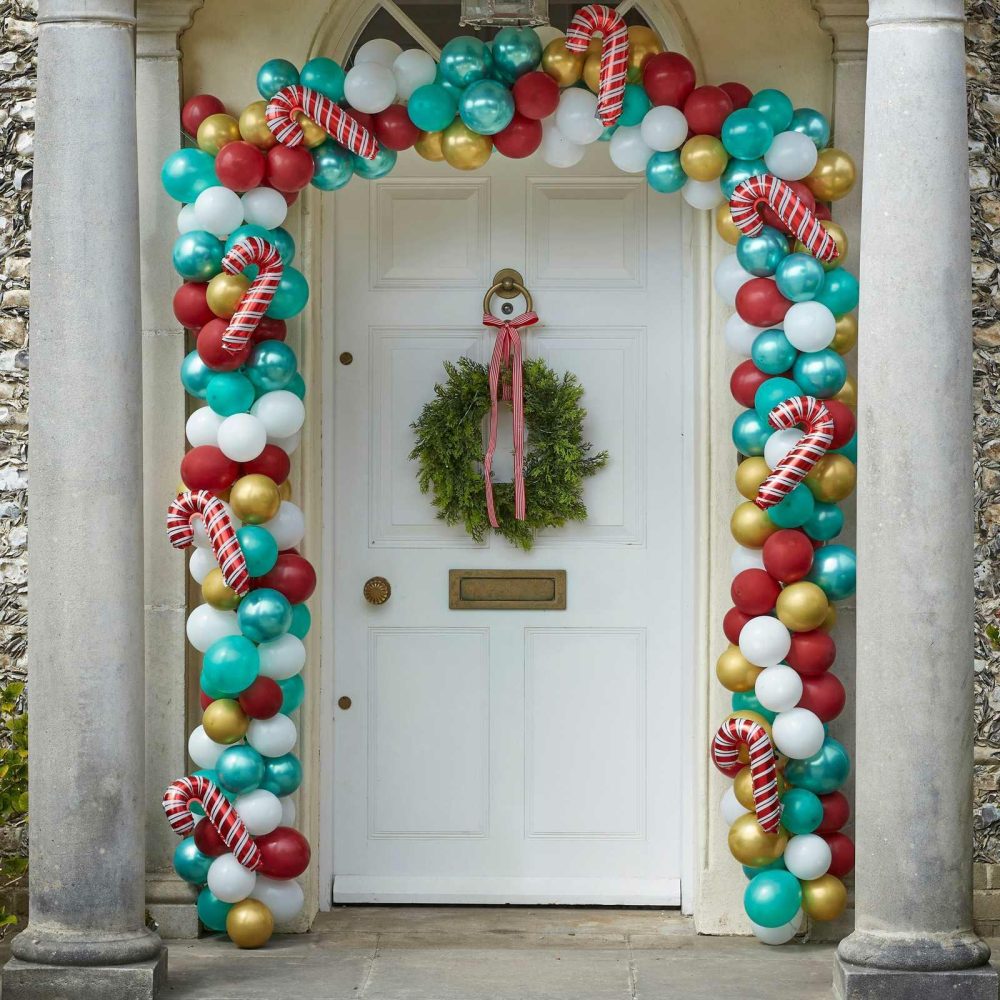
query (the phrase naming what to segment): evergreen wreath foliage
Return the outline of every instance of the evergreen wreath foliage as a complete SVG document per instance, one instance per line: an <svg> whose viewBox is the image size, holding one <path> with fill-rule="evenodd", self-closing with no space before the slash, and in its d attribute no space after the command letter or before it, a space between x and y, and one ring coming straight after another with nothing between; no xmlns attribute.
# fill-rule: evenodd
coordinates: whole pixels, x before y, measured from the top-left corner
<svg viewBox="0 0 1000 1000"><path fill-rule="evenodd" d="M563 526L568 520L584 521L588 514L582 499L584 479L595 474L609 459L606 451L591 455L591 444L583 440L583 424L586 414L580 402L584 391L575 375L566 372L560 377L540 359L530 359L523 362L524 409L527 434L524 464L524 475L527 498L525 521L515 520L513 483L495 483L493 489L499 534L526 551L532 547L534 532L542 528ZM484 456L483 420L490 412L488 367L463 357L455 364L445 362L448 383L435 385L435 398L426 404L414 427L417 443L409 457L419 462L418 482L423 493L431 492L438 516L450 525L461 523L476 541L482 541L490 527L486 507L482 465Z"/></svg>

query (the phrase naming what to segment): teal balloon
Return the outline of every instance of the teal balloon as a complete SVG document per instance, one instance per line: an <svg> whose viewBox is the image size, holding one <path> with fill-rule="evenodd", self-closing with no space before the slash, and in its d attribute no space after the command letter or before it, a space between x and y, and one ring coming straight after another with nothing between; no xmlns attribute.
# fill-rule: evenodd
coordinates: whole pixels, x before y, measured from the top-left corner
<svg viewBox="0 0 1000 1000"><path fill-rule="evenodd" d="M252 591L243 598L237 610L238 623L245 640L260 643L276 638L289 630L292 620L292 612L290 604L283 594L273 588L261 588Z"/></svg>
<svg viewBox="0 0 1000 1000"><path fill-rule="evenodd" d="M651 107L651 102L643 87L637 84L627 83L625 87L622 111L617 124L621 126L632 126L639 125L644 117Z"/></svg>
<svg viewBox="0 0 1000 1000"><path fill-rule="evenodd" d="M302 85L312 90L317 91L336 103L341 103L344 98L344 85L346 74L344 70L335 60L325 57L316 57L305 63L299 75L299 79Z"/></svg>
<svg viewBox="0 0 1000 1000"><path fill-rule="evenodd" d="M812 515L815 508L815 500L811 492L804 483L800 483L777 504L768 508L766 512L772 523L782 528L797 528L806 523Z"/></svg>
<svg viewBox="0 0 1000 1000"><path fill-rule="evenodd" d="M738 692L733 693L731 700L732 711L753 711L765 717L771 723L778 713L765 708L761 705L754 692L752 691Z"/></svg>
<svg viewBox="0 0 1000 1000"><path fill-rule="evenodd" d="M287 715L295 711L301 704L304 698L305 688L303 678L299 674L284 680L279 680L278 684L282 691L283 697L280 712Z"/></svg>
<svg viewBox="0 0 1000 1000"><path fill-rule="evenodd" d="M214 859L200 851L195 844L193 836L189 836L180 841L175 848L173 855L173 867L179 877L188 882L197 885L202 885L206 882L208 869Z"/></svg>
<svg viewBox="0 0 1000 1000"><path fill-rule="evenodd" d="M232 698L237 696L253 683L259 672L259 655L253 642L243 636L225 636L212 644L204 654L201 675L201 689L211 698Z"/></svg>
<svg viewBox="0 0 1000 1000"><path fill-rule="evenodd" d="M768 415L775 406L788 399L803 395L803 391L800 385L788 378L780 377L775 377L767 380L760 385L755 393L754 404L756 412L766 426L768 426Z"/></svg>
<svg viewBox="0 0 1000 1000"><path fill-rule="evenodd" d="M221 272L224 249L223 243L212 234L202 230L194 230L178 236L173 246L172 259L174 268L181 277L188 281L206 282Z"/></svg>
<svg viewBox="0 0 1000 1000"><path fill-rule="evenodd" d="M802 353L796 361L793 370L793 377L805 394L824 399L834 396L845 384L848 372L844 358L834 350L827 348L820 351Z"/></svg>
<svg viewBox="0 0 1000 1000"><path fill-rule="evenodd" d="M844 455L857 465L857 433L855 433L849 442L841 448L832 450L836 453L839 453Z"/></svg>
<svg viewBox="0 0 1000 1000"><path fill-rule="evenodd" d="M256 345L244 367L244 373L257 390L264 392L285 389L297 371L297 360L294 351L284 342L277 340L265 340Z"/></svg>
<svg viewBox="0 0 1000 1000"><path fill-rule="evenodd" d="M289 628L289 632L300 639L304 639L311 627L311 613L305 604L297 604L292 606L292 623Z"/></svg>
<svg viewBox="0 0 1000 1000"><path fill-rule="evenodd" d="M161 170L161 181L166 192L172 199L185 203L192 203L203 190L220 184L215 171L214 159L209 153L197 148L184 148L173 153L166 159Z"/></svg>
<svg viewBox="0 0 1000 1000"><path fill-rule="evenodd" d="M439 72L442 78L456 87L464 88L473 83L488 78L492 69L492 57L484 42L472 36L458 36L447 42L442 49L439 59Z"/></svg>
<svg viewBox="0 0 1000 1000"><path fill-rule="evenodd" d="M425 131L439 131L451 124L457 113L457 95L440 83L432 83L416 88L407 103L407 112L414 125Z"/></svg>
<svg viewBox="0 0 1000 1000"><path fill-rule="evenodd" d="M354 155L354 171L356 175L366 180L377 179L387 175L394 167L397 161L397 152L384 146L380 146L373 161Z"/></svg>
<svg viewBox="0 0 1000 1000"><path fill-rule="evenodd" d="M738 185L751 177L767 175L768 170L763 159L745 159L731 158L728 163L720 178L720 186L727 199L731 198Z"/></svg>
<svg viewBox="0 0 1000 1000"><path fill-rule="evenodd" d="M845 545L835 544L821 547L815 551L812 568L806 578L820 587L831 601L844 600L855 592L856 585L857 559L855 550Z"/></svg>
<svg viewBox="0 0 1000 1000"><path fill-rule="evenodd" d="M852 274L839 267L825 273L825 283L815 299L828 307L837 318L857 308L859 300L859 284L857 278Z"/></svg>
<svg viewBox="0 0 1000 1000"><path fill-rule="evenodd" d="M293 267L283 267L282 275L270 305L266 311L266 316L277 319L288 319L299 313L307 304L309 296L309 289L307 281L302 273Z"/></svg>
<svg viewBox="0 0 1000 1000"><path fill-rule="evenodd" d="M272 535L265 528L255 525L247 525L237 530L237 538L245 559L250 577L259 577L264 575L274 567L278 554L277 543Z"/></svg>
<svg viewBox="0 0 1000 1000"><path fill-rule="evenodd" d="M672 193L681 189L687 181L687 176L680 164L680 155L678 151L672 151L664 152L658 151L653 153L647 162L646 169L647 182L653 190L659 193Z"/></svg>
<svg viewBox="0 0 1000 1000"><path fill-rule="evenodd" d="M277 249L284 265L288 265L292 263L294 259L296 248L294 240L290 233L282 227L278 227L268 231L268 239Z"/></svg>
<svg viewBox="0 0 1000 1000"><path fill-rule="evenodd" d="M205 398L211 408L220 415L227 416L248 412L255 400L254 386L241 372L215 372L209 383Z"/></svg>
<svg viewBox="0 0 1000 1000"><path fill-rule="evenodd" d="M514 80L538 67L542 54L542 45L538 34L531 28L504 27L498 31L492 42L490 49L495 67L506 77Z"/></svg>
<svg viewBox="0 0 1000 1000"><path fill-rule="evenodd" d="M614 134L618 127L618 122L616 124L606 127L598 139L599 142L609 142ZM647 171L647 180L648 178L648 169Z"/></svg>
<svg viewBox="0 0 1000 1000"><path fill-rule="evenodd" d="M314 174L311 182L314 187L324 191L335 191L345 186L355 173L354 156L351 152L332 140L328 139L310 151L314 162Z"/></svg>
<svg viewBox="0 0 1000 1000"><path fill-rule="evenodd" d="M785 257L779 264L775 272L775 278L778 290L784 297L794 302L808 301L817 298L824 285L826 274L821 263L809 253L792 253Z"/></svg>
<svg viewBox="0 0 1000 1000"><path fill-rule="evenodd" d="M782 330L773 329L763 331L755 339L751 347L751 359L758 369L768 375L780 375L792 368L799 354L798 350L792 346Z"/></svg>
<svg viewBox="0 0 1000 1000"><path fill-rule="evenodd" d="M226 932L226 917L234 904L220 901L206 886L200 892L197 902L197 913L202 924L211 931Z"/></svg>
<svg viewBox="0 0 1000 1000"><path fill-rule="evenodd" d="M850 759L844 747L834 738L827 736L820 750L811 757L799 760L790 760L785 769L786 779L795 786L808 789L818 795L829 794L842 786L849 776L851 767Z"/></svg>
<svg viewBox="0 0 1000 1000"><path fill-rule="evenodd" d="M195 397L204 400L206 396L209 385L216 373L207 367L195 349L185 356L181 364L180 373L181 382L186 392Z"/></svg>
<svg viewBox="0 0 1000 1000"><path fill-rule="evenodd" d="M282 89L299 84L300 80L299 72L294 64L284 59L272 59L264 63L257 72L256 85L259 93L265 100L269 100Z"/></svg>
<svg viewBox="0 0 1000 1000"><path fill-rule="evenodd" d="M301 373L297 372L285 387L287 391L291 391L301 399L304 399L306 394L306 385Z"/></svg>
<svg viewBox="0 0 1000 1000"><path fill-rule="evenodd" d="M748 409L738 415L734 422L732 430L732 439L737 451L746 456L763 456L766 442L774 431L758 414L755 410Z"/></svg>
<svg viewBox="0 0 1000 1000"><path fill-rule="evenodd" d="M801 526L810 538L816 541L826 542L836 537L842 531L844 524L844 513L837 504L816 501L812 516Z"/></svg>
<svg viewBox="0 0 1000 1000"><path fill-rule="evenodd" d="M765 871L786 870L786 866L783 857L778 857L767 865L759 867L753 867L745 865L741 866L744 873L748 880L752 879L758 874Z"/></svg>
<svg viewBox="0 0 1000 1000"><path fill-rule="evenodd" d="M771 870L758 873L748 884L744 893L744 908L750 920L764 927L775 928L787 923L794 919L802 903L802 889L798 879L788 871Z"/></svg>
<svg viewBox="0 0 1000 1000"><path fill-rule="evenodd" d="M466 89L459 100L459 114L464 124L473 131L481 135L494 135L503 130L513 119L515 109L512 93L502 84L494 80L487 79L475 82Z"/></svg>
<svg viewBox="0 0 1000 1000"><path fill-rule="evenodd" d="M761 113L772 129L774 134L787 130L792 120L793 110L792 102L782 91L775 89L765 89L754 94L750 99L749 107Z"/></svg>
<svg viewBox="0 0 1000 1000"><path fill-rule="evenodd" d="M831 127L827 118L819 112L811 108L799 108L794 110L788 130L802 133L808 136L820 151L830 143Z"/></svg>
<svg viewBox="0 0 1000 1000"><path fill-rule="evenodd" d="M794 835L810 834L818 828L823 818L823 804L815 793L805 788L790 788L782 797L781 825Z"/></svg>
<svg viewBox="0 0 1000 1000"><path fill-rule="evenodd" d="M761 111L751 107L745 107L732 112L723 123L720 139L730 156L743 160L755 160L761 158L771 145L775 132L767 117Z"/></svg>
<svg viewBox="0 0 1000 1000"><path fill-rule="evenodd" d="M299 787L302 777L302 770L300 761L294 754L289 753L280 757L272 758L265 758L265 771L264 778L259 787L280 797L291 794Z"/></svg>
<svg viewBox="0 0 1000 1000"><path fill-rule="evenodd" d="M221 753L216 763L216 769L222 786L238 795L245 794L256 789L264 778L264 759L258 751L247 745L240 744L228 747Z"/></svg>
<svg viewBox="0 0 1000 1000"><path fill-rule="evenodd" d="M736 250L738 260L743 269L758 277L766 277L774 275L780 263L789 253L788 238L776 229L765 225L760 235L753 237L743 235L739 237Z"/></svg>

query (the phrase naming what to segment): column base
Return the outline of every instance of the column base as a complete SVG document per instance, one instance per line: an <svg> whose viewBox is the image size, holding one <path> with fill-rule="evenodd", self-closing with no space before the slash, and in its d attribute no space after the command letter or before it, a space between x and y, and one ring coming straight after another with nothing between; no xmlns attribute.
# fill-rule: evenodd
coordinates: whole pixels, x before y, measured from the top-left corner
<svg viewBox="0 0 1000 1000"><path fill-rule="evenodd" d="M108 966L74 966L42 964L11 958L4 967L2 975L2 1000L154 1000L166 983L167 975L167 951L163 947L156 958L131 964Z"/></svg>
<svg viewBox="0 0 1000 1000"><path fill-rule="evenodd" d="M892 970L855 965L844 961L839 955L835 958L834 979L834 992L838 1000L997 1000L1000 987L997 970L987 965L972 969L936 971Z"/></svg>

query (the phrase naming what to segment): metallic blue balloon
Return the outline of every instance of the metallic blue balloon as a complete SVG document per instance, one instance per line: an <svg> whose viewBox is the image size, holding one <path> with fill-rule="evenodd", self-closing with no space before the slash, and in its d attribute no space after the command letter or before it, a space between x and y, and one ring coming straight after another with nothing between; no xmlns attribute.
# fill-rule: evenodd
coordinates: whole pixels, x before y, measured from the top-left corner
<svg viewBox="0 0 1000 1000"><path fill-rule="evenodd" d="M787 870L770 870L759 873L749 883L744 890L744 908L750 920L763 927L776 928L788 923L794 919L802 903L802 888L798 878Z"/></svg>
<svg viewBox="0 0 1000 1000"><path fill-rule="evenodd" d="M837 318L857 308L859 299L859 286L857 278L852 274L839 267L825 273L824 284L820 292L815 296L815 300L827 306Z"/></svg>
<svg viewBox="0 0 1000 1000"><path fill-rule="evenodd" d="M739 237L736 250L738 260L743 269L758 277L766 277L774 275L780 263L789 253L788 238L776 229L765 225L760 235L753 237L743 235Z"/></svg>
<svg viewBox="0 0 1000 1000"><path fill-rule="evenodd" d="M815 551L813 565L806 579L818 585L831 601L843 600L855 592L856 582L857 560L855 551L850 547L838 544L822 546Z"/></svg>
<svg viewBox="0 0 1000 1000"><path fill-rule="evenodd" d="M844 455L857 465L857 431L848 443L841 448L832 450L836 453L839 453Z"/></svg>
<svg viewBox="0 0 1000 1000"><path fill-rule="evenodd" d="M734 111L726 118L722 126L721 139L724 147L731 157L746 160L755 160L761 158L771 145L774 137L774 130L768 120L762 112L751 107L745 107Z"/></svg>
<svg viewBox="0 0 1000 1000"><path fill-rule="evenodd" d="M277 249L284 265L288 265L292 263L294 259L296 249L294 240L290 233L282 227L278 227L268 231L268 239Z"/></svg>
<svg viewBox="0 0 1000 1000"><path fill-rule="evenodd" d="M799 760L790 760L785 769L785 776L788 782L796 786L805 788L819 795L829 794L842 786L850 773L851 766L849 757L844 747L834 738L827 736L820 750L812 757Z"/></svg>
<svg viewBox="0 0 1000 1000"><path fill-rule="evenodd" d="M211 380L216 373L207 367L195 349L185 356L181 364L180 373L181 382L186 392L195 397L204 400Z"/></svg>
<svg viewBox="0 0 1000 1000"><path fill-rule="evenodd" d="M252 382L256 389L267 392L286 388L297 371L297 361L294 351L286 343L276 340L267 340L259 343L255 346L244 368L245 375Z"/></svg>
<svg viewBox="0 0 1000 1000"><path fill-rule="evenodd" d="M283 59L272 59L264 63L257 72L256 85L259 93L265 100L269 100L283 88L300 84L300 77L297 69L290 61Z"/></svg>
<svg viewBox="0 0 1000 1000"><path fill-rule="evenodd" d="M277 682L283 693L283 698L280 710L282 714L288 715L295 711L301 704L304 698L305 687L301 674L291 677Z"/></svg>
<svg viewBox="0 0 1000 1000"><path fill-rule="evenodd" d="M237 538L245 559L250 577L259 577L264 575L274 567L278 554L277 543L271 533L261 526L253 525L246 525L236 530Z"/></svg>
<svg viewBox="0 0 1000 1000"><path fill-rule="evenodd" d="M811 492L804 483L800 483L777 504L765 510L769 519L780 528L799 528L810 519L815 509L815 500Z"/></svg>
<svg viewBox="0 0 1000 1000"><path fill-rule="evenodd" d="M779 292L786 298L794 302L800 302L815 299L824 286L826 273L821 263L809 253L791 253L781 261L775 272L775 278Z"/></svg>
<svg viewBox="0 0 1000 1000"><path fill-rule="evenodd" d="M344 84L346 75L344 70L336 61L326 57L317 57L306 62L299 75L301 84L326 96L336 103L341 103L344 98Z"/></svg>
<svg viewBox="0 0 1000 1000"><path fill-rule="evenodd" d="M659 193L670 193L680 190L688 179L680 163L680 155L678 151L658 151L653 153L647 162L646 169L647 182L652 189Z"/></svg>
<svg viewBox="0 0 1000 1000"><path fill-rule="evenodd" d="M260 643L276 638L289 630L292 622L292 613L291 606L286 597L277 590L270 588L261 588L252 591L243 598L237 610L238 624L244 636L253 642Z"/></svg>
<svg viewBox="0 0 1000 1000"><path fill-rule="evenodd" d="M300 271L290 266L285 266L270 305L266 311L266 316L277 319L287 319L296 315L304 308L308 301L309 291L308 283Z"/></svg>
<svg viewBox="0 0 1000 1000"><path fill-rule="evenodd" d="M802 133L811 138L819 151L825 148L829 142L831 131L830 124L826 117L819 112L811 108L799 108L794 110L788 130Z"/></svg>
<svg viewBox="0 0 1000 1000"><path fill-rule="evenodd" d="M180 276L186 280L206 282L221 272L224 247L223 242L209 232L201 230L194 230L178 236L174 244L172 254L173 265Z"/></svg>
<svg viewBox="0 0 1000 1000"><path fill-rule="evenodd" d="M757 413L764 425L769 426L768 417L772 409L781 402L794 397L803 395L802 386L789 378L775 377L767 380L760 385L755 393L754 404Z"/></svg>
<svg viewBox="0 0 1000 1000"><path fill-rule="evenodd" d="M264 778L265 768L264 759L258 751L247 745L240 744L228 747L220 754L215 767L222 786L238 795L245 794L256 789Z"/></svg>
<svg viewBox="0 0 1000 1000"><path fill-rule="evenodd" d="M292 793L300 786L302 775L301 761L293 754L289 753L280 757L264 759L265 773L264 778L259 787L281 797Z"/></svg>
<svg viewBox="0 0 1000 1000"><path fill-rule="evenodd" d="M188 882L197 885L202 885L206 882L208 869L214 859L202 853L195 844L193 836L185 837L176 847L173 856L173 866L179 877Z"/></svg>
<svg viewBox="0 0 1000 1000"><path fill-rule="evenodd" d="M173 153L166 159L161 170L161 181L167 194L175 200L186 203L194 202L201 192L220 183L215 173L214 158L208 153L198 148L184 148Z"/></svg>
<svg viewBox="0 0 1000 1000"><path fill-rule="evenodd" d="M728 163L720 179L720 186L727 199L731 198L738 184L751 177L765 175L769 172L763 159L747 159L731 158Z"/></svg>
<svg viewBox="0 0 1000 1000"><path fill-rule="evenodd" d="M734 422L732 430L732 439L737 451L746 456L763 456L766 442L774 431L754 410L748 409L739 414Z"/></svg>
<svg viewBox="0 0 1000 1000"><path fill-rule="evenodd" d="M197 902L197 911L199 919L204 926L210 930L220 932L226 932L226 919L234 904L220 901L206 886L200 892Z"/></svg>
<svg viewBox="0 0 1000 1000"><path fill-rule="evenodd" d="M846 363L841 355L830 348L819 351L800 354L793 368L793 377L805 394L821 398L831 398L843 387L848 374Z"/></svg>
<svg viewBox="0 0 1000 1000"><path fill-rule="evenodd" d="M395 167L397 160L397 155L396 151L380 145L376 156L372 161L359 156L354 155L354 171L356 175L366 180L377 179L386 175Z"/></svg>
<svg viewBox="0 0 1000 1000"><path fill-rule="evenodd" d="M496 68L508 78L516 79L538 67L542 54L542 45L538 34L531 28L506 27L498 31L490 48Z"/></svg>
<svg viewBox="0 0 1000 1000"><path fill-rule="evenodd" d="M243 636L225 636L212 644L204 654L200 681L202 690L212 699L236 697L255 681L259 672L259 655L253 642Z"/></svg>
<svg viewBox="0 0 1000 1000"><path fill-rule="evenodd" d="M355 172L354 155L342 146L329 139L311 150L315 168L311 183L320 190L327 191L339 190L348 183Z"/></svg>
<svg viewBox="0 0 1000 1000"><path fill-rule="evenodd" d="M749 107L760 112L769 123L775 134L786 130L790 125L793 114L792 102L782 91L775 89L767 89L756 92L750 99Z"/></svg>
<svg viewBox="0 0 1000 1000"><path fill-rule="evenodd" d="M832 503L816 501L813 514L801 527L812 540L824 542L829 541L839 535L843 528L844 522L844 514L840 507Z"/></svg>
<svg viewBox="0 0 1000 1000"><path fill-rule="evenodd" d="M753 711L761 715L772 723L777 713L765 708L756 697L755 693L752 691L738 692L733 693L731 699L731 706L733 711Z"/></svg>
<svg viewBox="0 0 1000 1000"><path fill-rule="evenodd" d="M288 631L300 639L304 639L311 626L311 614L308 607L304 604L297 604L292 606L292 623Z"/></svg>
<svg viewBox="0 0 1000 1000"><path fill-rule="evenodd" d="M439 60L439 74L443 80L457 87L464 88L477 81L486 79L492 71L493 61L490 52L482 41L472 36L458 36L447 42L443 48Z"/></svg>
<svg viewBox="0 0 1000 1000"><path fill-rule="evenodd" d="M782 330L774 329L764 331L755 338L751 348L751 359L758 369L768 375L780 375L790 370L799 354L798 350L792 346Z"/></svg>
<svg viewBox="0 0 1000 1000"><path fill-rule="evenodd" d="M506 128L513 119L515 108L512 94L504 85L494 80L481 80L470 85L463 93L459 101L459 114L464 124L473 131L481 135L494 135Z"/></svg>

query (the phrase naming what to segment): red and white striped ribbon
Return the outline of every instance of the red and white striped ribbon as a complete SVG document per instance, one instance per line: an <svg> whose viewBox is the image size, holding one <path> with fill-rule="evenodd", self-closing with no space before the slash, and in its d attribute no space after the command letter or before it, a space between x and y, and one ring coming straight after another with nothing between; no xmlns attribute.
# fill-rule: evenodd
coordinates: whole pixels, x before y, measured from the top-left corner
<svg viewBox="0 0 1000 1000"><path fill-rule="evenodd" d="M304 132L296 117L302 112L338 143L357 155L372 161L378 153L378 143L372 134L331 99L299 84L281 89L268 103L265 112L266 123L277 140L284 145L291 147L300 145L304 139Z"/></svg>
<svg viewBox="0 0 1000 1000"><path fill-rule="evenodd" d="M258 274L240 300L236 310L229 322L222 339L223 349L235 355L245 348L270 305L280 282L283 272L283 265L277 247L260 237L250 236L239 239L222 259L222 268L229 274L237 275L253 264L259 266Z"/></svg>
<svg viewBox="0 0 1000 1000"><path fill-rule="evenodd" d="M616 123L622 111L628 64L628 51L629 43L626 23L618 13L603 4L590 4L579 9L573 17L566 33L566 47L569 51L581 53L586 50L593 35L599 31L602 36L602 46L598 98L598 116L606 127Z"/></svg>
<svg viewBox="0 0 1000 1000"><path fill-rule="evenodd" d="M524 477L524 433L525 429L523 387L523 366L521 340L518 330L538 323L538 316L532 310L510 320L500 319L489 313L484 314L483 325L495 327L498 331L489 367L489 383L491 406L488 444L484 458L484 475L487 510L490 525L495 528L499 527L495 511L492 478L492 465L496 446L498 422L498 403L500 398L513 403L513 430L515 519L523 521L526 515L526 497ZM511 370L511 382L501 385L501 374L509 366Z"/></svg>
<svg viewBox="0 0 1000 1000"><path fill-rule="evenodd" d="M794 489L826 453L833 438L834 422L822 401L810 396L792 397L778 405L769 412L769 423L778 430L790 429L802 423L806 433L785 456L760 486L754 502L762 511L778 503Z"/></svg>
<svg viewBox="0 0 1000 1000"><path fill-rule="evenodd" d="M201 517L210 541L213 553L221 569L226 585L241 596L249 592L249 574L245 558L225 505L222 500L207 491L201 491L181 493L169 506L167 514L167 531L170 544L177 549L183 549L192 544L194 531L192 521L193 517Z"/></svg>
<svg viewBox="0 0 1000 1000"><path fill-rule="evenodd" d="M759 723L751 719L738 717L725 720L714 737L711 747L711 757L717 768L729 777L734 777L745 766L739 759L740 748L745 745L748 750L755 812L758 823L767 833L776 833L779 827L782 808L777 789L777 768L774 748L765 728Z"/></svg>
<svg viewBox="0 0 1000 1000"><path fill-rule="evenodd" d="M236 810L214 783L204 776L195 775L177 779L169 785L162 799L162 806L171 827L180 836L186 836L194 830L196 819L190 808L192 802L198 802L204 810L207 821L215 828L223 842L236 857L239 863L250 870L260 869L263 862L259 849Z"/></svg>
<svg viewBox="0 0 1000 1000"><path fill-rule="evenodd" d="M737 185L730 200L730 206L733 222L745 236L758 236L763 231L764 223L760 213L761 205L767 205L772 209L789 231L820 261L829 262L840 256L835 241L823 227L818 219L785 181L770 174L748 178Z"/></svg>

